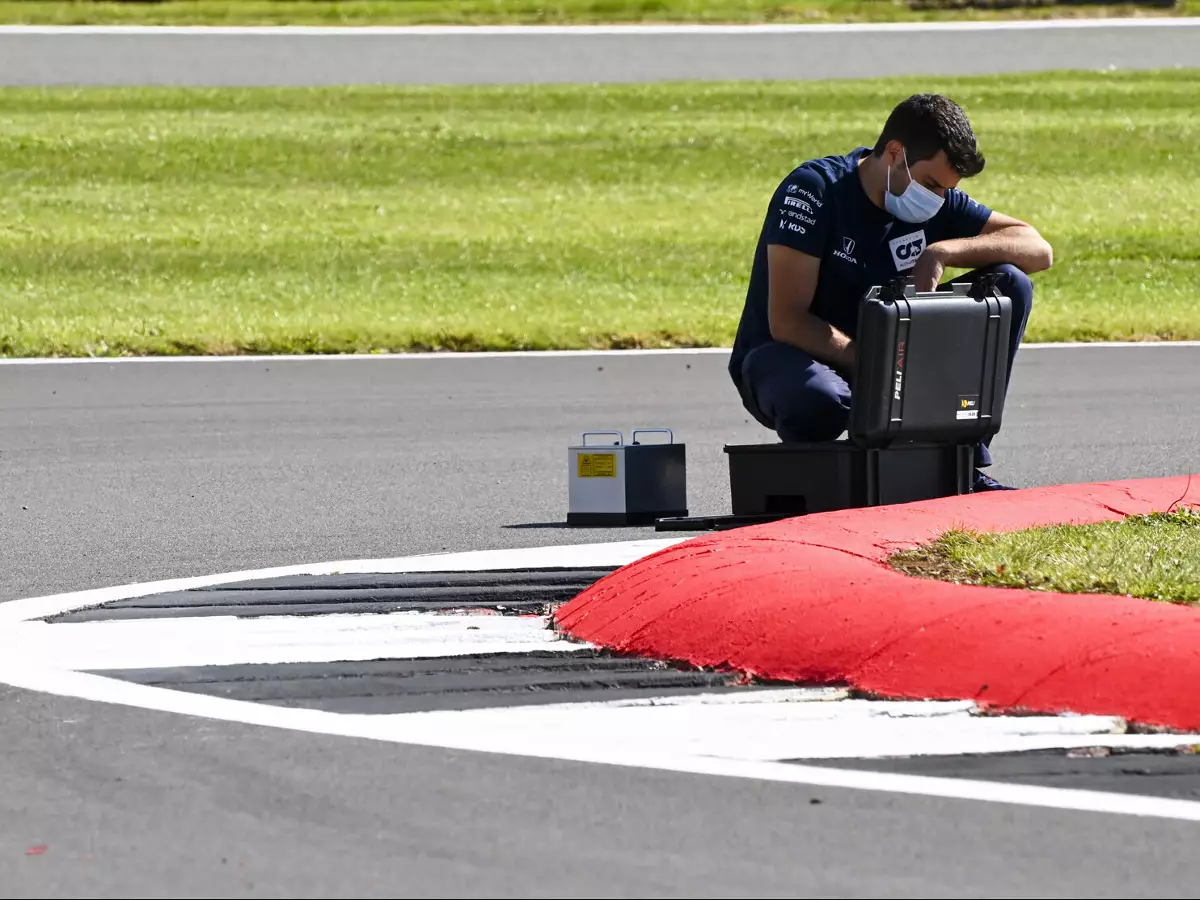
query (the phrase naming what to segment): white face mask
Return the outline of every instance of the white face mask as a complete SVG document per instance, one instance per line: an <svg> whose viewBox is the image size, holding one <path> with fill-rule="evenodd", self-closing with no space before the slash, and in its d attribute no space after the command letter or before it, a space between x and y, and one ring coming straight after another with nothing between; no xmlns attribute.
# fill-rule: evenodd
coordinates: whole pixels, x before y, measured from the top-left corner
<svg viewBox="0 0 1200 900"><path fill-rule="evenodd" d="M890 166L887 175L887 187L885 191L885 207L889 213L902 220L912 223L924 222L936 215L944 202L944 198L913 180L908 165L905 150L904 154L906 170L909 174L910 182L902 195L895 195L890 190Z"/></svg>

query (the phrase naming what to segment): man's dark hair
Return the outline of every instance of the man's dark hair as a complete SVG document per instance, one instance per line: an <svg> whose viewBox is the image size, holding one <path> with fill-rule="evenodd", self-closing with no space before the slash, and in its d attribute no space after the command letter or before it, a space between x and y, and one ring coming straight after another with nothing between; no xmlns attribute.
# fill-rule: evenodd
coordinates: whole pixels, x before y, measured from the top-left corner
<svg viewBox="0 0 1200 900"><path fill-rule="evenodd" d="M985 164L984 156L977 149L974 132L962 108L947 97L936 94L916 94L899 103L890 114L873 150L874 156L881 156L890 140L897 140L904 144L909 164L935 157L939 150L945 152L950 166L963 178L980 174Z"/></svg>

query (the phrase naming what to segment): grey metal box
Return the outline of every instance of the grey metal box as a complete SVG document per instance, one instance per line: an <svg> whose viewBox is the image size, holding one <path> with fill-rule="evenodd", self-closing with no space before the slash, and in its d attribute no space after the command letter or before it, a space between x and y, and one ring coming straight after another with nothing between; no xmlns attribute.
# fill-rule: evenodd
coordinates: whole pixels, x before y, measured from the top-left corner
<svg viewBox="0 0 1200 900"><path fill-rule="evenodd" d="M622 433L615 431L585 432L579 445L568 447L568 525L595 526L653 524L658 517L687 516L686 446L676 442L670 429L634 429L630 444L625 444ZM669 442L644 444L638 440L638 436L649 433L666 434ZM588 437L609 437L609 443L588 443Z"/></svg>

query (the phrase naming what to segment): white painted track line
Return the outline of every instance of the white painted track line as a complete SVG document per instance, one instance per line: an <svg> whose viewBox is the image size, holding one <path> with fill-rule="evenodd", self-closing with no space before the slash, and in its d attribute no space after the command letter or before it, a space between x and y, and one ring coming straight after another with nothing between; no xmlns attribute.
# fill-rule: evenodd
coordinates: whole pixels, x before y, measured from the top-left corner
<svg viewBox="0 0 1200 900"><path fill-rule="evenodd" d="M470 652L520 652L531 649L583 649L548 630L543 618L471 615L383 614L251 618L217 617L50 624L26 620L99 603L168 590L296 573L435 571L580 565L605 567L627 563L682 539L542 548L319 564L101 589L0 603L0 683L45 693L253 725L435 747L809 785L1200 822L1200 803L1129 795L797 765L782 760L996 752L1085 746L1170 747L1200 742L1200 735L1128 735L1121 719L1108 716L980 716L972 701L891 702L850 699L839 689L811 688L624 700L378 715L350 714L239 701L205 694L146 686L77 670L83 668L153 668L213 664L435 658Z"/></svg>
<svg viewBox="0 0 1200 900"><path fill-rule="evenodd" d="M444 658L464 655L545 651L570 652L587 649L591 645L567 640L538 616L460 615L398 612L296 616L233 617L229 616L161 618L50 624L39 622L16 623L0 632L0 658L68 670L93 670L225 665L340 662L392 659Z"/></svg>
<svg viewBox="0 0 1200 900"><path fill-rule="evenodd" d="M0 365L51 365L102 363L205 362L274 362L297 361L440 360L614 357L625 356L672 356L729 355L730 348L705 348L625 350L581 350L442 352L415 353L302 354L207 356L132 356L110 357L24 357L0 358Z"/></svg>
<svg viewBox="0 0 1200 900"><path fill-rule="evenodd" d="M903 701L835 700L826 702L766 701L758 703L703 703L616 706L604 702L413 713L391 717L394 727L403 729L408 739L419 734L422 740L455 747L475 741L475 749L518 754L543 753L565 758L602 753L608 758L630 758L640 751L671 758L709 757L731 760L770 762L801 759L869 758L1006 752L1013 750L1102 744L1111 739L1138 746L1145 737L1159 746L1177 746L1190 740L1176 736L1123 734L1124 722L1108 716L981 717L970 701ZM477 746L477 735L487 735L486 747Z"/></svg>
<svg viewBox="0 0 1200 900"><path fill-rule="evenodd" d="M1200 24L1200 17L1160 17L1088 18L880 23L776 24L706 24L694 23L571 25L455 25L379 26L366 25L316 26L96 25L0 25L0 35L153 35L292 36L433 36L456 35L548 37L604 35L672 35L789 34L947 32L958 33L1012 31L1069 31L1102 28L1140 28L1161 29Z"/></svg>
<svg viewBox="0 0 1200 900"><path fill-rule="evenodd" d="M458 572L483 571L510 568L599 568L621 566L692 537L686 535L670 538L501 550L470 551L373 560L351 560L260 569L93 589L35 598L26 598L0 603L0 627L120 600L244 581L299 575L425 572L449 571Z"/></svg>
<svg viewBox="0 0 1200 900"><path fill-rule="evenodd" d="M1200 822L1200 802L1006 783L873 772L668 752L648 741L618 749L606 745L595 730L576 735L569 747L526 741L522 746L506 737L499 745L492 734L469 725L468 713L437 714L417 713L393 716L347 715L250 703L135 684L84 673L0 665L0 681L21 688L102 702L260 726L437 747L663 770L698 775L755 779L786 783L1028 806L1084 812L1143 816ZM1104 743L1104 736L1088 736L1074 739L1089 745ZM1138 736L1164 746L1166 735ZM453 730L444 725L446 714L457 718Z"/></svg>
<svg viewBox="0 0 1200 900"><path fill-rule="evenodd" d="M0 357L0 366L161 363L230 363L235 362L272 363L324 361L329 362L466 360L511 359L683 356L729 355L730 347L597 350L505 351L354 354L295 354L261 355L66 357ZM1146 349L1200 348L1200 340L1188 341L1068 342L1027 343L1022 345L1020 353L1045 350Z"/></svg>

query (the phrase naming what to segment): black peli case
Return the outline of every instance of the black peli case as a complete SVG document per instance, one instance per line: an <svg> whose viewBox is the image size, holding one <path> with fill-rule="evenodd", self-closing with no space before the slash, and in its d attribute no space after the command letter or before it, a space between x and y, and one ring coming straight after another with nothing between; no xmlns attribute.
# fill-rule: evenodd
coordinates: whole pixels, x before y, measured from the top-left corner
<svg viewBox="0 0 1200 900"><path fill-rule="evenodd" d="M947 291L917 292L910 280L898 279L885 286L873 287L861 300L858 313L857 368L854 378L848 435L860 447L883 448L895 441L923 441L959 444L976 443L992 435L1000 429L1006 386L1006 363L1011 321L1011 299L999 293L993 278L986 277L975 283L956 283Z"/></svg>

